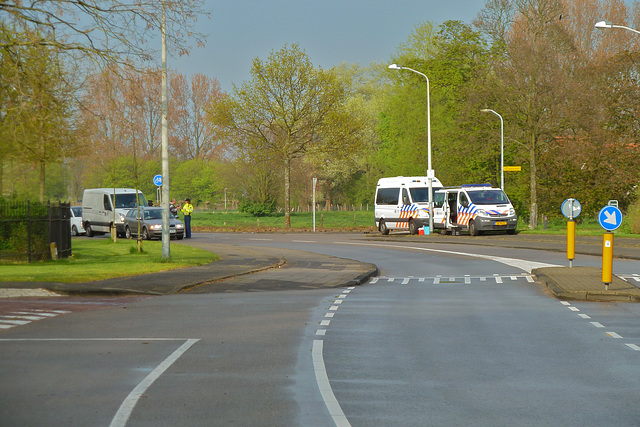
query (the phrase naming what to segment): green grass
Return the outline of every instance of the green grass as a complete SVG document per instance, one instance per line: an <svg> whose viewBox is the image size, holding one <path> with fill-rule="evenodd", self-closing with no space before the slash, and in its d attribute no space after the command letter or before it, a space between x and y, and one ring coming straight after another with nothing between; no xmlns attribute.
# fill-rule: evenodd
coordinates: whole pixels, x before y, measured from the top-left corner
<svg viewBox="0 0 640 427"><path fill-rule="evenodd" d="M194 212L192 219L192 228L196 230L207 231L205 230L225 231L243 230L266 231L284 230L285 220L284 214L256 218L251 215L234 211L218 211L213 213L207 212ZM373 209L369 211L316 211L316 230L349 229L375 229ZM313 226L313 212L292 212L291 217L291 227L297 231L311 230Z"/></svg>
<svg viewBox="0 0 640 427"><path fill-rule="evenodd" d="M566 234L567 230L567 218L548 219L546 230L543 223L539 222L538 227L532 230L528 229L528 224L519 221L518 232L525 234L546 234L551 235L556 234ZM592 218L584 216L576 218L576 236L600 236L604 233L604 229L599 224L597 218ZM618 237L627 237L636 238L640 237L638 234L631 233L630 227L624 217L622 224L614 233Z"/></svg>
<svg viewBox="0 0 640 427"><path fill-rule="evenodd" d="M6 264L0 266L1 275L0 281L79 282L85 282L155 272L200 265L207 264L216 260L218 256L208 251L178 244L171 244L171 256L169 261L162 258L162 243L158 241L143 241L143 253L138 253L136 241L120 239L115 243L110 239L72 239L72 257L55 261L26 264Z"/></svg>

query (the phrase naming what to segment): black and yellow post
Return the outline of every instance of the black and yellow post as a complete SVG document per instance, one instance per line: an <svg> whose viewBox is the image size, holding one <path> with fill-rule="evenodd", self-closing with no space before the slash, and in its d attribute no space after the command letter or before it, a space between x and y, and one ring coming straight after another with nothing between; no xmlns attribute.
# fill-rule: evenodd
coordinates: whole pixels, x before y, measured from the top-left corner
<svg viewBox="0 0 640 427"><path fill-rule="evenodd" d="M602 281L604 284L605 290L609 290L609 286L612 282L613 253L613 239L614 241L613 233L608 232L603 235L603 245L602 268Z"/></svg>

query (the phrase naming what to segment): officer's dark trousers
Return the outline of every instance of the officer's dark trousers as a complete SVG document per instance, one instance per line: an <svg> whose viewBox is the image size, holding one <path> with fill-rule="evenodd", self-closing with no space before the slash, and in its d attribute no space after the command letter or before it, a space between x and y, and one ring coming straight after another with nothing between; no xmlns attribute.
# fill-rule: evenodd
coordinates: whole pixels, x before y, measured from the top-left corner
<svg viewBox="0 0 640 427"><path fill-rule="evenodd" d="M186 238L191 238L191 216L189 215L184 215L185 235Z"/></svg>

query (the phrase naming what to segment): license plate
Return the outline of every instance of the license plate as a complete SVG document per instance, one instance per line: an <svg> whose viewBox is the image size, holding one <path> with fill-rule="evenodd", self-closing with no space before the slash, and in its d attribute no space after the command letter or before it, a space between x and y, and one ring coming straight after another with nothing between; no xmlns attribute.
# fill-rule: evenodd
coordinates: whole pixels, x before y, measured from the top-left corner
<svg viewBox="0 0 640 427"><path fill-rule="evenodd" d="M177 232L174 230L170 230L170 234L174 234ZM506 223L505 224L506 226Z"/></svg>
<svg viewBox="0 0 640 427"><path fill-rule="evenodd" d="M505 221L496 221L495 224L497 226L506 226L507 224L507 222Z"/></svg>

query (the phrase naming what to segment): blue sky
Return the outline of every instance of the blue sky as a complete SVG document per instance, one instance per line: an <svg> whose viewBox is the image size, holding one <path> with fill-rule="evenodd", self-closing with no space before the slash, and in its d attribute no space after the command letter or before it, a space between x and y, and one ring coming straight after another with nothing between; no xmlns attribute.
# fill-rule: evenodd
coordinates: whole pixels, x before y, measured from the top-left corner
<svg viewBox="0 0 640 427"><path fill-rule="evenodd" d="M252 60L257 57L264 60L272 50L278 50L287 43L298 42L310 57L314 65L329 68L343 62L366 65L373 61L387 61L399 44L405 41L415 25L427 21L439 23L454 19L470 22L484 6L484 0L207 0L207 6L212 12L212 19L200 19L197 29L208 35L206 46L202 48L194 48L188 57L169 57L168 67L184 74L201 73L218 79L223 90L230 92L233 84L239 85L250 78L249 72Z"/></svg>
<svg viewBox="0 0 640 427"><path fill-rule="evenodd" d="M400 44L405 41L416 24L429 21L439 24L448 20L459 20L470 23L484 6L485 0L206 0L207 6L212 12L212 19L201 19L198 24L198 31L209 35L205 48L194 48L189 57L169 57L168 67L184 74L201 73L218 79L224 91L230 92L233 84L239 85L250 78L249 72L252 60L257 57L264 60L272 50L277 50L288 43L299 43L310 57L314 65L329 68L343 62L366 65L372 62L386 62Z"/></svg>

